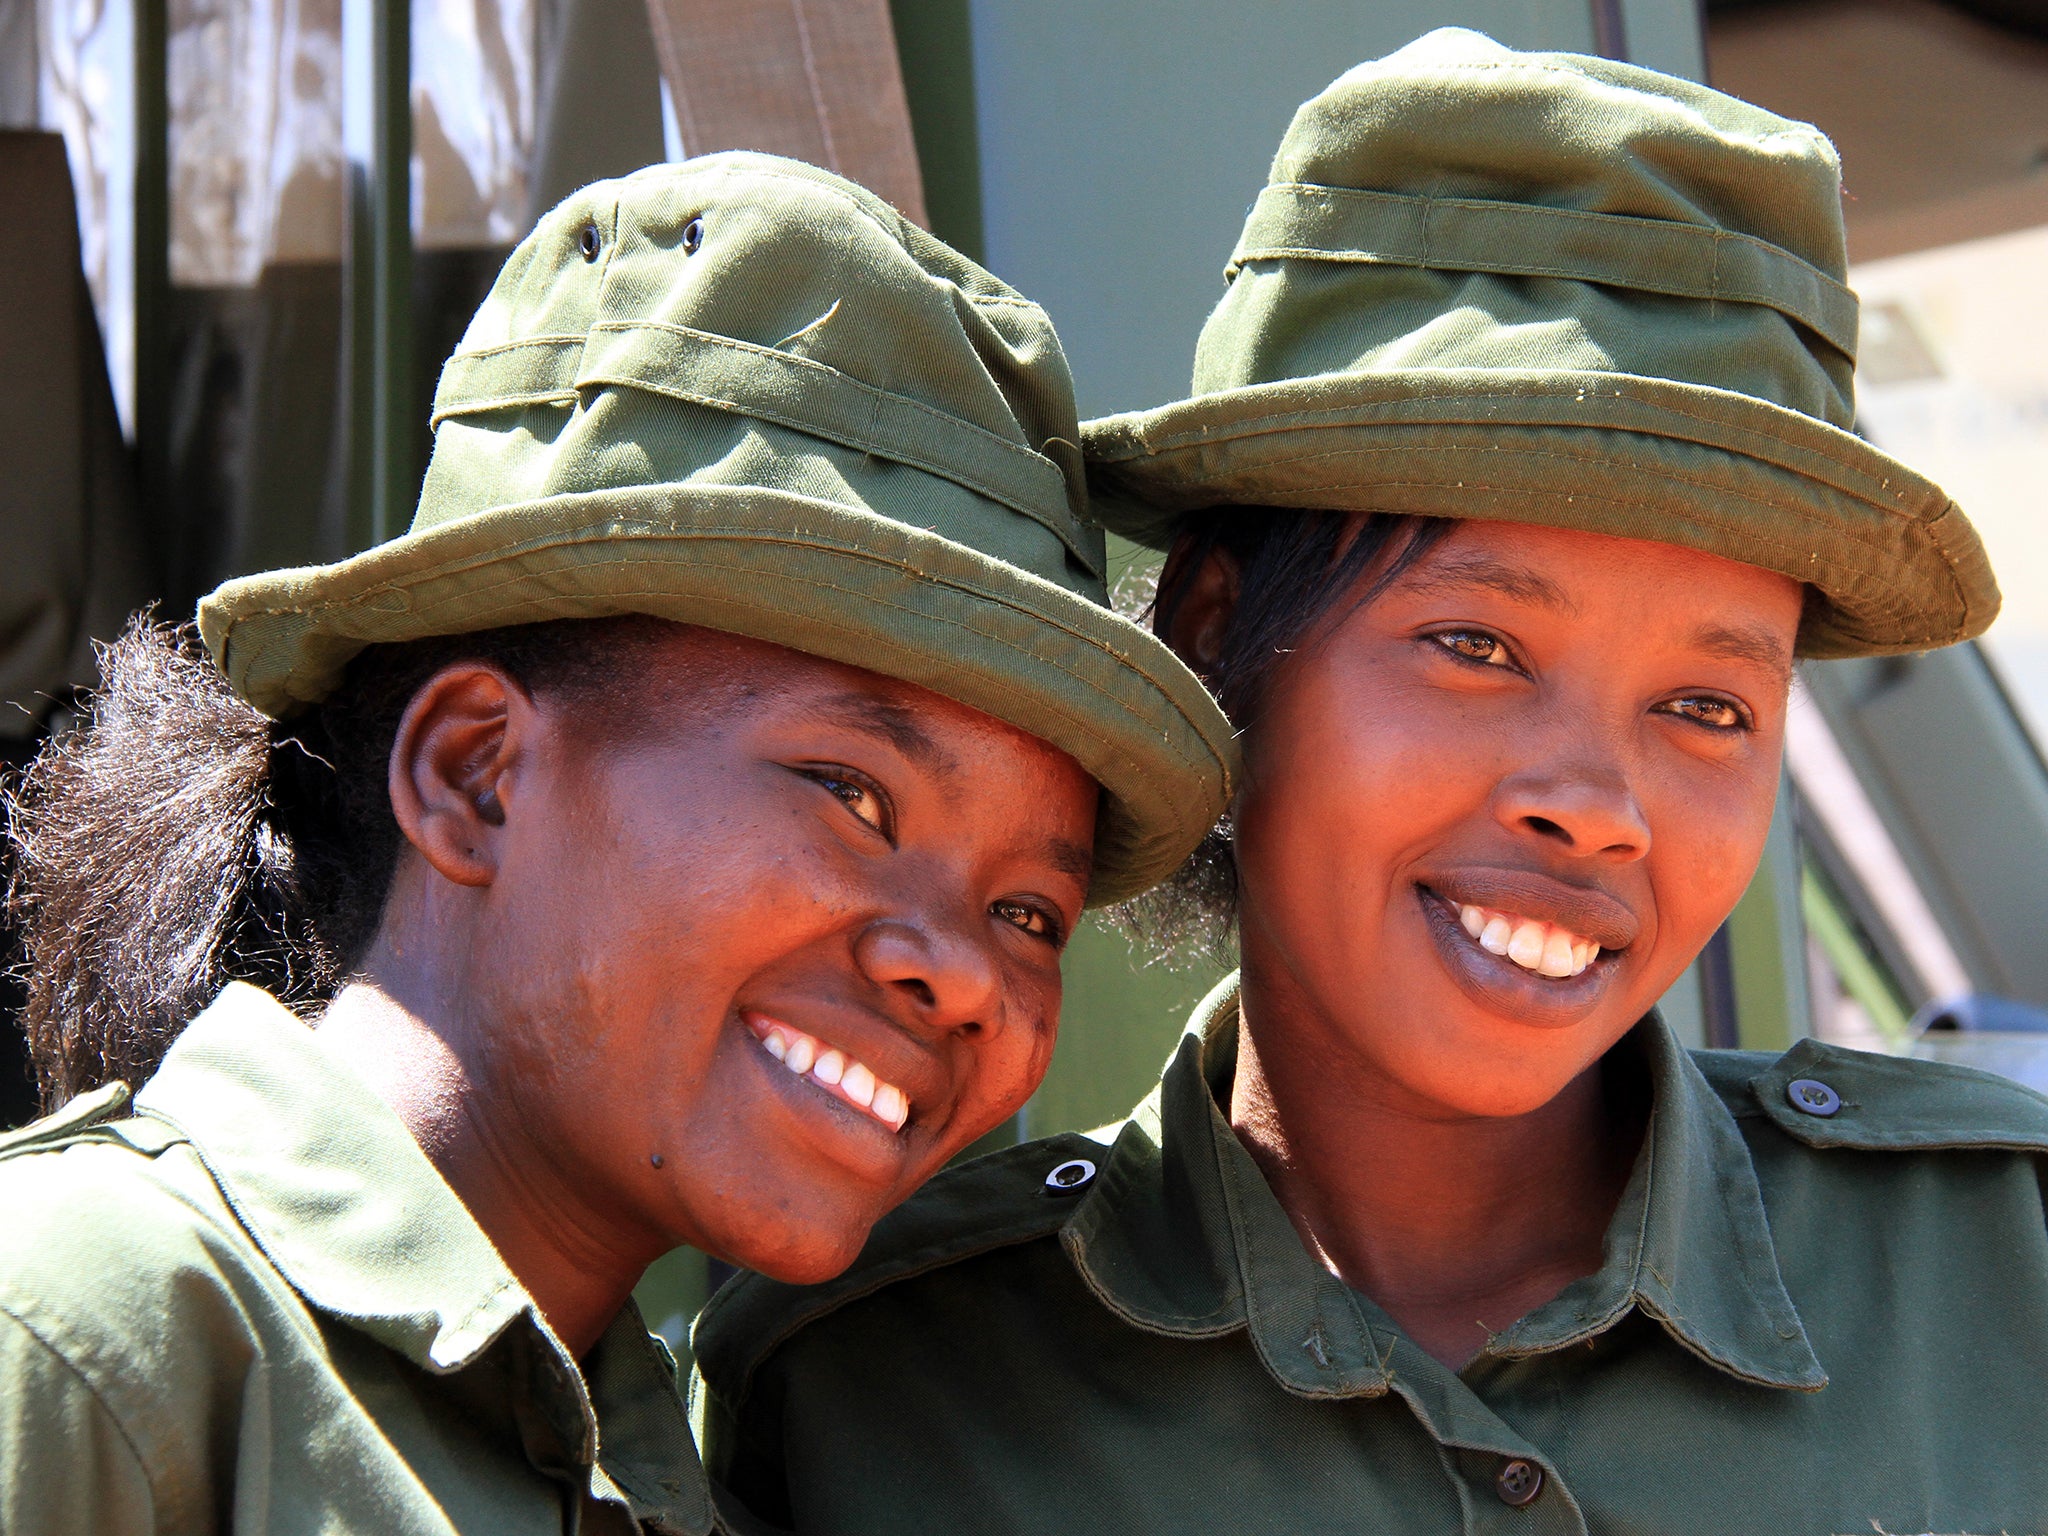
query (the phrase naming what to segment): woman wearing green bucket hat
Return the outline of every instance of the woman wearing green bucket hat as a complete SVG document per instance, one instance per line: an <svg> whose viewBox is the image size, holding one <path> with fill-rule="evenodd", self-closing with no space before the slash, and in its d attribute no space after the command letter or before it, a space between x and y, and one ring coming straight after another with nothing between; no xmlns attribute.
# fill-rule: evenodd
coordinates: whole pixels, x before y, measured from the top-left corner
<svg viewBox="0 0 2048 1536"><path fill-rule="evenodd" d="M1107 609L1064 358L1042 311L839 177L768 157L734 153L588 187L547 216L513 255L440 382L434 453L412 530L340 565L232 580L201 604L198 638L144 621L110 650L94 718L36 765L13 807L34 1043L52 1116L0 1142L0 1528L9 1531L709 1532L717 1523L668 1361L628 1300L648 1262L682 1243L789 1280L824 1279L853 1259L875 1218L1023 1102L1046 1067L1058 1011L1060 949L1085 905L1130 896L1178 864L1228 798L1229 725L1165 646Z"/></svg>
<svg viewBox="0 0 2048 1536"><path fill-rule="evenodd" d="M715 1299L696 1331L711 1473L760 1514L808 1531L2020 1531L2044 1525L2048 1342L2047 1102L2002 1079L1802 1042L1782 1057L1685 1050L1652 1008L1735 905L1759 860L1773 808L1794 658L1918 650L1980 633L1998 597L1974 534L1942 492L1849 434L1856 307L1844 280L1837 160L1820 135L1703 88L1598 59L1513 53L1469 32L1443 32L1345 76L1296 115L1200 342L1192 399L1086 429L1105 516L1169 550L1153 622L1216 690L1245 737L1245 775L1227 827L1180 882L1177 909L1234 927L1243 969L1204 1004L1154 1096L1113 1133L1027 1146L944 1176L883 1224L855 1270L807 1292L752 1279ZM950 1472L908 1488L875 1474L920 1456Z"/></svg>

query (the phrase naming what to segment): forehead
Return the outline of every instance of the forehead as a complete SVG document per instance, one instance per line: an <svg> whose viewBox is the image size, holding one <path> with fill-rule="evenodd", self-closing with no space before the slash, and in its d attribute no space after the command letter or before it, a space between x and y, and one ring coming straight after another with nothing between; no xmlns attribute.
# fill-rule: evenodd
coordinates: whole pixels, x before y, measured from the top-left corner
<svg viewBox="0 0 2048 1536"><path fill-rule="evenodd" d="M1389 591L1454 598L1462 595L1546 612L1592 626L1621 625L1639 633L1679 628L1744 634L1761 657L1789 667L1804 600L1804 587L1781 574L1673 544L1537 525L1474 519L1461 521L1390 584Z"/></svg>
<svg viewBox="0 0 2048 1536"><path fill-rule="evenodd" d="M1027 769L1081 772L1064 752L1021 728L914 683L770 642L707 629L676 625L649 658L648 684L688 715L765 720L805 720L869 735L919 765L947 775L1000 760Z"/></svg>

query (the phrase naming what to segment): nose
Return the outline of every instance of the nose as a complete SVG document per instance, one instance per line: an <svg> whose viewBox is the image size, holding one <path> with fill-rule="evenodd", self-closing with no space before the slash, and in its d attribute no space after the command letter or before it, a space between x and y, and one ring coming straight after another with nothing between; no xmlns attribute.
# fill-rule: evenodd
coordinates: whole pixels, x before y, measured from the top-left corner
<svg viewBox="0 0 2048 1536"><path fill-rule="evenodd" d="M1514 834L1538 838L1555 851L1625 863L1640 859L1648 853L1652 836L1647 818L1628 774L1616 765L1562 762L1524 769L1506 777L1494 792L1494 814Z"/></svg>
<svg viewBox="0 0 2048 1536"><path fill-rule="evenodd" d="M977 1034L1001 1024L1002 977L990 944L959 928L933 921L890 918L873 922L860 931L854 942L855 962L870 980L910 1002L919 1021L936 1028Z"/></svg>

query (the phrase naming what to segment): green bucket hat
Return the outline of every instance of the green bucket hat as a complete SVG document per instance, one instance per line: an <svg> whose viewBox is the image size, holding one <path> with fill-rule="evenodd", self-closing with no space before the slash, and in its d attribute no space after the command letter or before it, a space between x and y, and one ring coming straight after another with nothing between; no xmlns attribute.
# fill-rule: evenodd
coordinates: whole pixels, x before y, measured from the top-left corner
<svg viewBox="0 0 2048 1536"><path fill-rule="evenodd" d="M770 641L918 684L1021 728L1069 753L1105 790L1090 902L1116 901L1163 878L1195 847L1228 800L1235 759L1230 727L1195 679L1158 640L1105 606L1103 534L1088 522L1070 374L1045 312L850 182L794 161L737 152L647 170L574 193L515 250L441 377L433 408L434 450L408 533L341 563L230 580L199 605L203 638L237 693L274 718L321 701L364 647L546 620L644 613Z"/></svg>
<svg viewBox="0 0 2048 1536"><path fill-rule="evenodd" d="M1200 334L1191 399L1084 427L1100 518L1127 536L1164 548L1179 513L1212 505L1248 504L1517 520L1679 544L1780 572L1808 584L1801 654L1828 657L1922 650L1979 635L1998 613L1998 590L1976 532L1941 489L1852 434L1857 301L1847 286L1838 156L1820 133L1699 85L1590 56L1515 53L1472 31L1445 29L1346 74L1296 113L1226 271L1229 287Z"/></svg>

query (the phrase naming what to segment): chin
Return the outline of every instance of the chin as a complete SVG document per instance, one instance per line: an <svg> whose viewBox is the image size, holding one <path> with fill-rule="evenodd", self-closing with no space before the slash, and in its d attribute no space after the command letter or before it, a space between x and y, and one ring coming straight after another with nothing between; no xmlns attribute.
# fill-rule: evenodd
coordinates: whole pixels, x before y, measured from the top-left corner
<svg viewBox="0 0 2048 1536"><path fill-rule="evenodd" d="M719 1254L726 1262L790 1285L809 1285L831 1280L851 1266L865 1244L873 1223L865 1219L823 1220L793 1220L787 1210L762 1214L757 1221L742 1220L728 1225L717 1234Z"/></svg>
<svg viewBox="0 0 2048 1536"><path fill-rule="evenodd" d="M1487 1119L1507 1119L1534 1113L1550 1103L1574 1081L1587 1065L1576 1051L1567 1056L1545 1051L1510 1051L1501 1048L1497 1038L1447 1057L1387 1062L1385 1070L1412 1093L1455 1114Z"/></svg>

